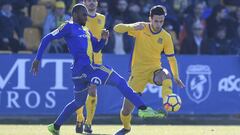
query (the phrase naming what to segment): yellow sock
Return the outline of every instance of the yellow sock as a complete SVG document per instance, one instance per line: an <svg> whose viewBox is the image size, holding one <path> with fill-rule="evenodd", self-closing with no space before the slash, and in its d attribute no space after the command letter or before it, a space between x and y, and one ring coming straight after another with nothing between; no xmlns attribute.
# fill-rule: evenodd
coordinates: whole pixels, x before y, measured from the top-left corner
<svg viewBox="0 0 240 135"><path fill-rule="evenodd" d="M126 129L130 130L131 128L131 123L130 123L132 118L131 114L130 114L126 116L123 115L121 111L120 113L120 118L125 129Z"/></svg>
<svg viewBox="0 0 240 135"><path fill-rule="evenodd" d="M167 80L163 80L162 85L162 96L163 98L169 94L170 94L174 93L172 91L172 80L170 79L165 79Z"/></svg>
<svg viewBox="0 0 240 135"><path fill-rule="evenodd" d="M97 101L97 97L98 96L94 97L88 95L86 102L87 117L87 118L85 123L91 125L92 123L93 118L95 113Z"/></svg>
<svg viewBox="0 0 240 135"><path fill-rule="evenodd" d="M76 111L77 115L77 122L83 122L85 118L84 119L83 110L84 106L83 106Z"/></svg>

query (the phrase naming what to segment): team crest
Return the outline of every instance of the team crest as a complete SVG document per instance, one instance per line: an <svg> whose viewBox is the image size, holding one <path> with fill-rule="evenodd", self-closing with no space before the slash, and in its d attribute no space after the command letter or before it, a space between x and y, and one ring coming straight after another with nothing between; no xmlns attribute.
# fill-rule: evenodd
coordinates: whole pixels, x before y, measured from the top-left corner
<svg viewBox="0 0 240 135"><path fill-rule="evenodd" d="M159 38L157 42L160 44L162 44L163 40L162 38Z"/></svg>
<svg viewBox="0 0 240 135"><path fill-rule="evenodd" d="M186 81L186 91L189 98L194 102L198 104L204 101L208 98L211 91L211 70L209 66L207 65L189 65L186 72L187 76Z"/></svg>
<svg viewBox="0 0 240 135"><path fill-rule="evenodd" d="M101 24L102 23L101 19L98 19L98 24Z"/></svg>
<svg viewBox="0 0 240 135"><path fill-rule="evenodd" d="M101 85L102 83L101 79L98 77L95 77L91 78L91 83L98 85Z"/></svg>

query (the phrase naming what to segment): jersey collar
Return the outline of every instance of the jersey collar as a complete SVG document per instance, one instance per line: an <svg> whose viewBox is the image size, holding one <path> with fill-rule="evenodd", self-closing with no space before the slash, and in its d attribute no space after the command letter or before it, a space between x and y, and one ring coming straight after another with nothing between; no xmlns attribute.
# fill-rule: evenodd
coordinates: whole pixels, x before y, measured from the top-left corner
<svg viewBox="0 0 240 135"><path fill-rule="evenodd" d="M98 15L96 14L92 16L91 15L87 15L91 18L94 18Z"/></svg>
<svg viewBox="0 0 240 135"><path fill-rule="evenodd" d="M154 32L151 27L150 24L148 24L149 28L151 32L151 33L155 35L155 34L159 34L162 30L162 29L158 32Z"/></svg>

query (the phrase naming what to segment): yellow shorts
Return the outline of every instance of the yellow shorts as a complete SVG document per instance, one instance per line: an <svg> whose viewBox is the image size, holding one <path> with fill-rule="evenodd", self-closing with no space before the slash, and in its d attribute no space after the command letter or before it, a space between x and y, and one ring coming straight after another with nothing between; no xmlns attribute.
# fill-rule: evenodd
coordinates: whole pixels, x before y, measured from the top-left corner
<svg viewBox="0 0 240 135"><path fill-rule="evenodd" d="M132 71L128 81L129 86L137 93L141 93L143 92L145 88L147 83L149 83L154 84L153 80L154 74L155 71L161 69L160 67L155 67L157 68L150 68L150 69L139 72L140 71Z"/></svg>

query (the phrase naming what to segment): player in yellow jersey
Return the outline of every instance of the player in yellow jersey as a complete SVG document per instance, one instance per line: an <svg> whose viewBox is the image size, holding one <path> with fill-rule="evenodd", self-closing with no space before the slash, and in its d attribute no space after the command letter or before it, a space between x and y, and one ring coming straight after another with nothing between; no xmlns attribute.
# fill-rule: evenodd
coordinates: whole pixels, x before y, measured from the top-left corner
<svg viewBox="0 0 240 135"><path fill-rule="evenodd" d="M162 67L160 62L161 58L161 54L163 53L167 56L174 79L177 84L183 89L184 85L180 79L178 72L178 68L176 59L174 55L174 48L170 34L162 28L166 14L167 14L165 7L159 5L156 6L152 7L150 11L149 22L139 22L131 24L119 24L114 27L114 30L119 33L123 33L128 32L129 35L135 38L135 43L131 63L131 75L128 82L129 86L137 93L142 93L147 83L150 83L162 86L162 97L172 93L172 82L169 71ZM131 114L134 108L133 104L126 99L124 99L123 105L122 109L120 113L120 117L124 127L115 134L117 135L122 135L128 133L131 129Z"/></svg>
<svg viewBox="0 0 240 135"><path fill-rule="evenodd" d="M90 87L88 91L88 96L86 102L86 110L87 114L86 121L83 114L83 108L85 107L82 107L76 111L77 113L76 132L77 133L82 133L83 131L83 124L84 126L84 131L87 133L92 133L92 127L91 129L92 122L95 112L97 101L97 96L96 87ZM105 16L101 14L96 12L98 4L98 0L83 0L83 4L87 7L89 15L88 16L86 26L92 33L94 37L95 37L99 40L101 37L101 33L104 28L105 24ZM93 62L96 64L102 64L102 53L100 52L98 53L93 53Z"/></svg>

